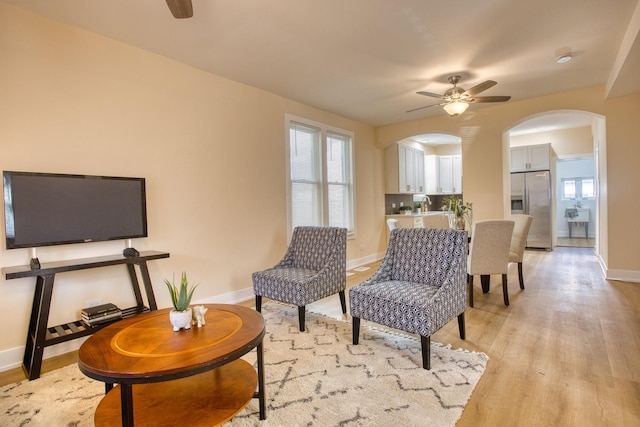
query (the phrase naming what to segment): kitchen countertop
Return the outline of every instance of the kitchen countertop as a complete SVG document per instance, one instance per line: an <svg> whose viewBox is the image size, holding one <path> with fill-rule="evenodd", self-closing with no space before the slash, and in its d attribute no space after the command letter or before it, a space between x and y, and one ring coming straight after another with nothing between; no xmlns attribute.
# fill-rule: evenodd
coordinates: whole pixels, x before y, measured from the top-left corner
<svg viewBox="0 0 640 427"><path fill-rule="evenodd" d="M432 215L443 215L447 213L446 211L427 211L429 212L419 214L415 213L409 214L410 215L404 214L390 214L384 216L388 217L416 217Z"/></svg>

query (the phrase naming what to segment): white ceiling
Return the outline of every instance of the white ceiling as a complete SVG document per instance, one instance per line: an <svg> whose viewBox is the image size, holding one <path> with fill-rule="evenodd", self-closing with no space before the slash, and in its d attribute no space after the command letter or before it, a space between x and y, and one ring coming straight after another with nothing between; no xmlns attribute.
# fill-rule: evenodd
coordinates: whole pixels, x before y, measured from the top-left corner
<svg viewBox="0 0 640 427"><path fill-rule="evenodd" d="M461 86L467 89L488 79L499 83L481 95L512 95L512 101L602 84L607 90L603 96L618 96L640 92L640 8L637 0L447 0L193 0L194 18L175 20L163 0L0 0L5 3L133 45L230 79L376 126L445 114L439 106L406 114L409 109L437 103L437 99L416 95L419 90L442 93L450 87L446 77L454 73L462 76ZM563 50L572 51L573 61L558 65L554 58ZM488 104L473 104L469 110L483 108Z"/></svg>

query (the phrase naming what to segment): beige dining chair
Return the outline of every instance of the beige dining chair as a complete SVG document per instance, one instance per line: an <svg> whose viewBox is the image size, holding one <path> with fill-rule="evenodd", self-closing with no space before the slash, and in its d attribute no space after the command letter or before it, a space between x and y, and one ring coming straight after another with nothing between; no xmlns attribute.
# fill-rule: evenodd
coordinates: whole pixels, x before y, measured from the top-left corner
<svg viewBox="0 0 640 427"><path fill-rule="evenodd" d="M400 221L396 219L388 219L387 221L387 225L389 229L389 231L391 231L397 228L400 228Z"/></svg>
<svg viewBox="0 0 640 427"><path fill-rule="evenodd" d="M514 214L509 218L514 221L514 228L510 246L509 259L509 263L517 263L520 288L524 290L523 265L524 256L527 238L533 220L533 216L522 214Z"/></svg>
<svg viewBox="0 0 640 427"><path fill-rule="evenodd" d="M424 227L427 228L446 229L450 228L449 223L448 216L445 214L433 214L424 216Z"/></svg>
<svg viewBox="0 0 640 427"><path fill-rule="evenodd" d="M507 278L510 246L515 222L511 220L487 220L474 222L472 226L471 242L469 252L467 273L469 292L469 306L474 308L473 291L473 278L476 274L488 278L483 285L483 293L489 292L489 282L490 276L500 274L502 278L504 305L509 305Z"/></svg>

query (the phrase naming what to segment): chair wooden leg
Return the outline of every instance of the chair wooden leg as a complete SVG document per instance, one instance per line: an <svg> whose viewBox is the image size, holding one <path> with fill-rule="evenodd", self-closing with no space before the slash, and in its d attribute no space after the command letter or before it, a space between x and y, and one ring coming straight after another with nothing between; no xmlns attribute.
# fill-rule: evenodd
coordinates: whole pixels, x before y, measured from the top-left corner
<svg viewBox="0 0 640 427"><path fill-rule="evenodd" d="M490 290L490 275L481 275L481 281L483 293L488 293Z"/></svg>
<svg viewBox="0 0 640 427"><path fill-rule="evenodd" d="M523 266L522 262L519 262L518 265L518 272L520 287L523 291L525 289L523 275Z"/></svg>
<svg viewBox="0 0 640 427"><path fill-rule="evenodd" d="M342 313L345 314L346 314L347 310L346 305L346 300L345 291L340 291L339 294L340 299L341 303Z"/></svg>
<svg viewBox="0 0 640 427"><path fill-rule="evenodd" d="M353 345L358 345L359 341L360 320L360 318L354 317L352 319L352 339Z"/></svg>
<svg viewBox="0 0 640 427"><path fill-rule="evenodd" d="M305 330L305 307L307 306L299 306L298 309L298 313L300 330L302 332L306 331Z"/></svg>
<svg viewBox="0 0 640 427"><path fill-rule="evenodd" d="M429 370L431 369L430 360L430 336L427 337L421 336L422 359L423 361L423 368Z"/></svg>
<svg viewBox="0 0 640 427"><path fill-rule="evenodd" d="M507 274L503 274L502 277L503 294L504 298L504 304L509 307L508 287L507 286Z"/></svg>
<svg viewBox="0 0 640 427"><path fill-rule="evenodd" d="M262 300L262 296L256 295L255 299L255 303L256 311L261 312Z"/></svg>
<svg viewBox="0 0 640 427"><path fill-rule="evenodd" d="M465 318L465 314L464 312L459 315L458 316L458 324L459 328L460 338L464 340L466 337Z"/></svg>
<svg viewBox="0 0 640 427"><path fill-rule="evenodd" d="M472 275L468 275L467 279L468 283L469 303L470 307L474 307L473 296L473 277Z"/></svg>

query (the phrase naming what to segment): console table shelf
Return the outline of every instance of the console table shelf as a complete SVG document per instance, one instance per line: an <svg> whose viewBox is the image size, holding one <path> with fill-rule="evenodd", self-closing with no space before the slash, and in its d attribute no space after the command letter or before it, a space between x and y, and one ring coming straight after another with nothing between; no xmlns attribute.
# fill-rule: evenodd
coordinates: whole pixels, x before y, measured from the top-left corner
<svg viewBox="0 0 640 427"><path fill-rule="evenodd" d="M47 328L45 340L48 346L64 342L92 334L114 322L121 319L114 319L113 321L93 326L88 326L80 320ZM121 309L122 315L122 319L129 318L142 313L149 312L150 308L142 306L144 307L134 307L123 309Z"/></svg>
<svg viewBox="0 0 640 427"><path fill-rule="evenodd" d="M117 255L87 258L46 263L42 264L40 269L33 269L28 265L5 267L1 270L6 280L30 277L36 277L36 286L24 354L23 367L29 380L37 379L40 374L44 348L56 344L93 334L113 322L103 324L90 327L78 320L65 324L49 327L48 322L55 274L87 269L119 265L126 265L137 305L122 310L123 318L132 317L139 314L157 309L155 298L147 265L147 261L170 257L168 252L146 251L135 257L126 257L122 255ZM140 270L147 300L148 306L144 304L135 266Z"/></svg>

